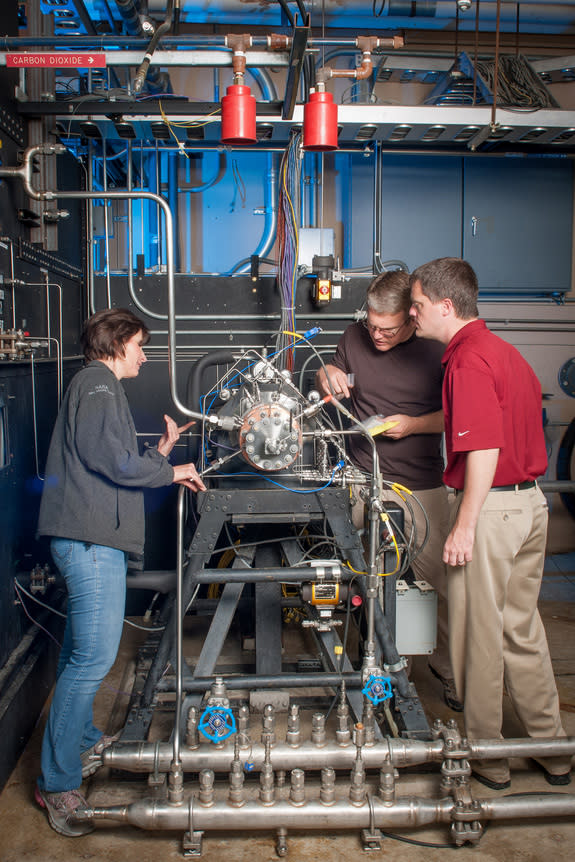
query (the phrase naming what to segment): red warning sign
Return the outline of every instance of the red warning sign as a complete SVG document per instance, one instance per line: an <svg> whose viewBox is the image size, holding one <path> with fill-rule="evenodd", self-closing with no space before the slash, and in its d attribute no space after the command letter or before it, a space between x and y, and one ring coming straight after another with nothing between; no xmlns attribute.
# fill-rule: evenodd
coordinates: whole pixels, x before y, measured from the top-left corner
<svg viewBox="0 0 575 862"><path fill-rule="evenodd" d="M106 68L106 55L102 52L83 52L79 53L69 52L46 52L36 53L21 52L17 53L6 53L6 66L16 68Z"/></svg>

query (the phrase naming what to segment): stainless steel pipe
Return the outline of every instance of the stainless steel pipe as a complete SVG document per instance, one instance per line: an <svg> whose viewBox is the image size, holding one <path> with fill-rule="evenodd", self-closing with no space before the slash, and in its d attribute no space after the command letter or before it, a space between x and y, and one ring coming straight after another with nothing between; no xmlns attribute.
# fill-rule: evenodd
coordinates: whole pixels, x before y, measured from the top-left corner
<svg viewBox="0 0 575 862"><path fill-rule="evenodd" d="M451 797L433 800L416 797L400 797L390 806L374 796L369 796L361 806L340 799L329 806L316 800L296 805L284 799L267 806L250 800L238 808L223 801L216 801L204 807L193 796L185 804L175 805L153 799L137 801L129 804L81 810L76 819L121 821L144 829L192 831L196 830L241 831L271 830L279 828L303 830L328 830L378 828L386 829L419 827L440 823L450 823L457 820L453 815L456 804ZM536 794L526 797L480 800L473 814L476 821L568 816L575 816L575 796L566 794Z"/></svg>
<svg viewBox="0 0 575 862"><path fill-rule="evenodd" d="M544 757L563 756L575 753L575 737L545 739L472 740L458 749L457 756L469 759L494 759L510 757ZM380 742L362 747L362 758L366 768L380 768L386 763L399 768L434 762L439 763L446 757L454 757L456 752L444 751L445 745L442 739L429 741L395 739L389 738ZM274 745L271 752L273 770L289 770L304 765L307 770L319 770L328 765L336 769L352 769L356 756L356 746L350 743L343 747L332 741L320 747L308 741L293 747L284 742ZM132 772L151 773L155 771L168 772L173 754L173 746L169 743L120 743L106 749L102 756L104 766ZM224 746L204 745L196 749L183 748L179 751L184 772L197 772L209 768L216 772L228 772L233 758L233 742ZM265 760L265 747L259 742L254 741L245 749L241 750L256 770L260 769Z"/></svg>

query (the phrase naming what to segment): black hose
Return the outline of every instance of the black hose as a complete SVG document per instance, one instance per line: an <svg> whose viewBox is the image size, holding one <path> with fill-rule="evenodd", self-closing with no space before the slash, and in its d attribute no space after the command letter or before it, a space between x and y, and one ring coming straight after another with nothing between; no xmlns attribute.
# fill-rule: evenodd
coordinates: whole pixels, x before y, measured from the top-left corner
<svg viewBox="0 0 575 862"><path fill-rule="evenodd" d="M575 419L573 419L567 429L561 441L557 457L556 476L557 480L572 480L571 464L575 442ZM575 493L571 492L565 492L560 494L561 499L567 510L575 519Z"/></svg>
<svg viewBox="0 0 575 862"><path fill-rule="evenodd" d="M187 406L194 410L202 412L200 401L203 390L202 386L203 376L206 369L220 363L234 363L237 358L237 351L235 354L226 349L216 351L212 351L196 361L190 370L188 377L186 391ZM194 461L198 458L200 436L189 436L188 454L189 460Z"/></svg>
<svg viewBox="0 0 575 862"><path fill-rule="evenodd" d="M286 0L278 0L279 3L288 20L289 23L292 28L294 27L294 19L290 9L287 4Z"/></svg>
<svg viewBox="0 0 575 862"><path fill-rule="evenodd" d="M174 0L168 0L168 4L164 21L155 31L147 47L143 61L137 71L133 84L133 92L137 95L142 91L145 80L147 76L152 56L162 36L170 31L172 23Z"/></svg>
<svg viewBox="0 0 575 862"><path fill-rule="evenodd" d="M401 661L396 644L392 636L386 619L382 609L377 601L374 610L374 622L375 634L382 652L385 664L395 666ZM399 692L402 697L412 699L412 695L411 686L405 668L394 673L394 681ZM356 583L360 594L365 602L367 602L367 591L365 579L359 578Z"/></svg>

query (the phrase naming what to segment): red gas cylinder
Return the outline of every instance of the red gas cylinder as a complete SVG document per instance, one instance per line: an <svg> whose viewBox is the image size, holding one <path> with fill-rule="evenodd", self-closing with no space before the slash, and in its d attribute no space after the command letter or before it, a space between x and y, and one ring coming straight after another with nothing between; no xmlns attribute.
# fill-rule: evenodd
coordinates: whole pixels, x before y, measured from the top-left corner
<svg viewBox="0 0 575 862"><path fill-rule="evenodd" d="M222 99L221 139L223 143L232 144L246 144L256 142L256 101L247 85L229 85L225 95Z"/></svg>
<svg viewBox="0 0 575 862"><path fill-rule="evenodd" d="M327 151L337 149L338 145L337 105L333 104L333 97L330 92L310 92L309 100L304 107L303 142L304 149L314 151Z"/></svg>

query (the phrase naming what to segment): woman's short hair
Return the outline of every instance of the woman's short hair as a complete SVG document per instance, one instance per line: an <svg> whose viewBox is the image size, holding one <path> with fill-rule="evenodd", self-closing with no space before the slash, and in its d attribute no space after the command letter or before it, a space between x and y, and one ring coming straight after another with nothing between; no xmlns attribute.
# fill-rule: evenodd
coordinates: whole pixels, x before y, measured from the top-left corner
<svg viewBox="0 0 575 862"><path fill-rule="evenodd" d="M81 342L85 358L89 361L97 359L114 359L125 356L125 343L140 331L142 332L144 345L149 339L149 331L145 323L129 310L121 308L108 308L97 312L86 321L81 337Z"/></svg>

